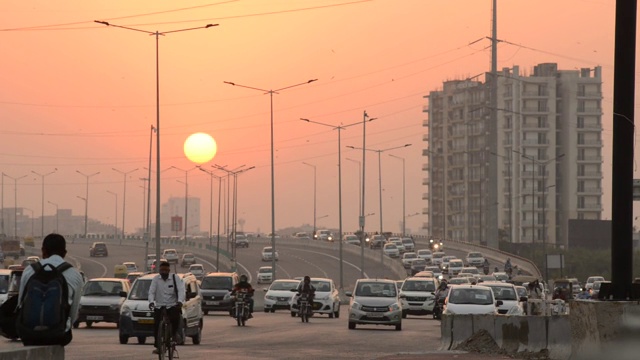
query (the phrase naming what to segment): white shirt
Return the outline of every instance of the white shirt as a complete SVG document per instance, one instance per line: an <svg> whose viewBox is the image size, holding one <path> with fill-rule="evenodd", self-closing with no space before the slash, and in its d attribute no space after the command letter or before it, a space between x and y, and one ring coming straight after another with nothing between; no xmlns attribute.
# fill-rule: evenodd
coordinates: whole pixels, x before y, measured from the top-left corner
<svg viewBox="0 0 640 360"><path fill-rule="evenodd" d="M71 327L71 324L75 322L77 318L80 300L82 293L82 289L84 285L84 280L81 274L74 268L70 268L63 273L68 286L68 301L71 306L70 317L67 322L66 331L70 331ZM30 277L34 275L34 271L31 265L24 269L21 279L20 287L18 296L22 296L26 285ZM53 255L45 259L40 260L40 265L50 264L55 267L60 265L65 261L60 255ZM44 271L51 271L47 269Z"/></svg>
<svg viewBox="0 0 640 360"><path fill-rule="evenodd" d="M173 306L178 302L185 304L185 294L186 294L184 282L181 278L174 274L170 274L168 278L164 280L159 273L152 280L149 291L148 299L150 303L154 302L157 308L164 306L169 307ZM176 296L176 292L174 288L174 276L175 278L175 285L177 285L177 299Z"/></svg>

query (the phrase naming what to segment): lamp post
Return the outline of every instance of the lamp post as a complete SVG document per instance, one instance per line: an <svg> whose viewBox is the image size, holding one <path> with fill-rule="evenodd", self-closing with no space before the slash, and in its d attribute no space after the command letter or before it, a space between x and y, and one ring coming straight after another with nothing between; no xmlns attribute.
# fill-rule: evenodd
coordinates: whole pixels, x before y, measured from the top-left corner
<svg viewBox="0 0 640 360"><path fill-rule="evenodd" d="M89 191L89 179L94 176L100 174L100 172L93 173L88 175L83 173L78 170L75 171L85 177L86 177L86 194L84 200L85 198L85 209L84 230L84 238L86 239L87 235L88 219L88 213Z"/></svg>
<svg viewBox="0 0 640 360"><path fill-rule="evenodd" d="M58 204L50 201L48 201L48 203L54 206L55 206L56 210L56 233L59 233L59 227L58 229L59 223L59 222Z"/></svg>
<svg viewBox="0 0 640 360"><path fill-rule="evenodd" d="M402 226L402 237L406 237L406 190L405 169L405 158L393 155L394 154L388 154L389 156L394 158L399 159L402 161L403 176L403 192L402 190L403 195L403 199Z"/></svg>
<svg viewBox="0 0 640 360"><path fill-rule="evenodd" d="M156 271L159 271L160 254L161 244L160 246L161 228L161 218L160 175L161 171L160 152L160 102L159 79L159 36L168 34L193 30L205 29L220 25L218 24L208 24L204 26L193 28L187 28L162 32L156 31L154 32L112 24L105 21L94 21L99 24L100 24L148 34L154 36L156 45L155 47L156 79L156 124L155 128L156 134L156 156L157 160L156 189L156 222L155 226L156 254Z"/></svg>
<svg viewBox="0 0 640 360"><path fill-rule="evenodd" d="M118 235L118 231L117 227L118 223L117 221L118 213L118 194L114 192L107 190L107 193L114 195L115 199L115 212L114 221L115 225L114 226L114 240L117 239Z"/></svg>
<svg viewBox="0 0 640 360"><path fill-rule="evenodd" d="M305 165L309 166L313 168L314 175L313 190L313 229L312 238L315 239L316 237L316 230L317 198L317 194L316 179L317 181L316 165L313 165L306 162L301 162Z"/></svg>
<svg viewBox="0 0 640 360"><path fill-rule="evenodd" d="M273 107L273 94L279 94L280 91L307 84L317 81L317 79L312 79L305 82L292 85L273 90L269 90L247 86L225 81L224 83L231 85L259 91L270 95L270 143L271 183L271 241L272 251L276 253L275 238L275 181L274 158L274 130ZM276 281L276 263L275 256L272 256L272 279Z"/></svg>
<svg viewBox="0 0 640 360"><path fill-rule="evenodd" d="M44 192L45 194L44 179L45 177L54 173L58 170L55 167L54 170L48 173L42 174L39 173L32 170L31 172L41 177L42 181L41 200L42 198L41 205L41 239L44 239L44 198L45 200Z"/></svg>
<svg viewBox="0 0 640 360"><path fill-rule="evenodd" d="M212 221L213 187L213 180L215 177L218 181L218 199L217 222L217 235L216 258L216 270L220 272L219 267L220 237L221 197L222 177L216 175L211 171L198 167L202 171L210 175L211 176L210 211L210 232L209 230L210 238L210 248L212 248Z"/></svg>
<svg viewBox="0 0 640 360"><path fill-rule="evenodd" d="M226 182L226 189L227 193L226 198L226 205L225 214L226 212L225 221L225 230L227 238L227 252L233 251L229 248L231 239L235 245L235 234L232 234L231 229L230 231L231 225L231 177L234 171L237 171L242 168L246 166L245 164L237 167L232 170L228 170L226 165L222 166L213 163L212 167L216 169L221 170L227 173Z"/></svg>
<svg viewBox="0 0 640 360"><path fill-rule="evenodd" d="M362 185L362 178L360 177L362 164L361 161L355 160L350 158L346 158L346 160L354 162L358 164L358 197L359 195L358 204L359 207L358 212L359 216L361 216L362 212L361 205L362 207L362 200L361 202L362 193L361 189Z"/></svg>
<svg viewBox="0 0 640 360"><path fill-rule="evenodd" d="M122 240L125 236L125 222L126 200L126 193L127 175L134 172L138 170L138 168L131 170L127 172L124 172L115 168L111 169L123 175L124 179L123 201L123 210L122 215L123 219L122 224L122 235L120 241L120 245L122 244Z"/></svg>
<svg viewBox="0 0 640 360"><path fill-rule="evenodd" d="M183 247L185 243L186 245L188 233L188 226L187 228L188 222L188 173L193 170L198 169L198 167L194 167L190 169L186 170L184 170L174 166L171 166L170 169L174 169L185 172L185 182L184 180L185 188L185 197L184 228L184 242Z"/></svg>
<svg viewBox="0 0 640 360"><path fill-rule="evenodd" d="M233 187L234 187L233 200L233 215L232 213L233 220L232 227L232 231L234 235L234 246L235 244L237 229L237 224L238 220L237 216L238 208L237 204L238 186L238 175L242 173L246 172L255 168L255 165L248 168L244 168L233 173L234 182ZM233 248L234 270L232 271L236 271L237 255L236 251L238 249L235 245ZM274 271L275 273L275 267L273 267Z"/></svg>
<svg viewBox="0 0 640 360"><path fill-rule="evenodd" d="M338 199L339 221L339 238L340 270L340 288L343 289L343 246L342 237L343 233L342 224L342 196L341 157L341 130L360 124L360 121L349 124L338 126L315 121L303 118L300 120L332 128L333 130L337 130L338 138ZM315 202L316 197L315 176L315 166L308 164L306 164L314 167L314 236L316 231L316 209ZM369 118L368 121L372 121L376 118Z"/></svg>
<svg viewBox="0 0 640 360"><path fill-rule="evenodd" d="M85 233L84 238L86 239L87 234L87 230L86 221L87 217L86 213L87 209L86 202L87 204L87 198L79 196L75 196L78 198L84 201L85 203ZM74 237L75 239L75 236Z"/></svg>
<svg viewBox="0 0 640 360"><path fill-rule="evenodd" d="M3 173L3 176L5 176L13 180L14 180L14 204L15 202L14 209L14 238L18 240L17 231L17 210L18 206L17 189L17 181L24 178L28 176L26 175L21 176L15 178Z"/></svg>

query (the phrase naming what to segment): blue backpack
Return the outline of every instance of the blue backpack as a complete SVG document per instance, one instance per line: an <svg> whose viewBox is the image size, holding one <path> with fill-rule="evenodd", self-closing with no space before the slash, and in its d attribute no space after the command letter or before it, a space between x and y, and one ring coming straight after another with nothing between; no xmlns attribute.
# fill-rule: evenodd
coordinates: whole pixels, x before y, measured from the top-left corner
<svg viewBox="0 0 640 360"><path fill-rule="evenodd" d="M50 264L43 264L36 262L31 265L35 273L29 279L21 296L16 327L17 332L25 345L55 345L63 343L66 333L66 327L71 307L68 300L69 290L63 272L72 267L69 263L65 262L56 267Z"/></svg>

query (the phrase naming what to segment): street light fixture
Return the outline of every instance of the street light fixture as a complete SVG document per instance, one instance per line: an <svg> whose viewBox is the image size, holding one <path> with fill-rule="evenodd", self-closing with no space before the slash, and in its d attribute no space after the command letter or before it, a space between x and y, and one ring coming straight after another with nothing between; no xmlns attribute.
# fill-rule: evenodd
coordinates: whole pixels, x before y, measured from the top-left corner
<svg viewBox="0 0 640 360"><path fill-rule="evenodd" d="M273 90L269 90L247 86L225 81L224 83L231 85L259 91L270 95L270 145L271 185L271 241L272 251L276 253L275 238L275 181L274 158L274 130L273 107L273 94L279 94L280 91L307 84L317 81L317 79L312 79L305 82L292 85ZM275 256L272 256L272 278L275 282L276 278L276 263Z"/></svg>
<svg viewBox="0 0 640 360"><path fill-rule="evenodd" d="M123 201L123 210L122 215L123 219L122 224L122 235L120 241L120 246L122 243L122 239L124 239L125 235L125 222L126 200L126 193L127 175L134 172L138 170L138 168L131 170L127 172L124 172L115 168L112 168L112 170L116 171L124 176L124 180Z"/></svg>
<svg viewBox="0 0 640 360"><path fill-rule="evenodd" d="M217 26L220 24L208 24L204 26L193 28L187 28L162 32L156 31L154 32L112 24L105 21L96 21L96 23L108 26L120 28L137 32L142 32L155 37L156 49L156 124L155 128L156 134L156 156L157 160L156 189L156 222L155 226L156 254L156 271L159 271L160 253L161 246L160 242L161 234L161 208L160 175L161 171L160 150L160 106L159 75L159 36L172 33L203 29Z"/></svg>
<svg viewBox="0 0 640 360"><path fill-rule="evenodd" d="M14 203L15 201L14 210L14 235L15 239L18 239L17 232L17 210L18 206L17 193L17 181L24 178L28 176L26 175L25 175L15 178L8 175L4 173L1 174L13 180L14 180Z"/></svg>
<svg viewBox="0 0 640 360"><path fill-rule="evenodd" d="M117 221L118 215L118 194L114 192L107 190L107 193L111 194L115 196L115 209L114 224L115 222L114 229L114 240L117 239L118 235L118 231L117 227L118 223Z"/></svg>
<svg viewBox="0 0 640 360"><path fill-rule="evenodd" d="M405 158L393 155L394 154L388 154L389 156L394 158L399 159L402 161L403 176L402 175L403 183L403 205L402 220L402 237L406 236L406 192L405 163Z"/></svg>
<svg viewBox="0 0 640 360"><path fill-rule="evenodd" d="M48 203L54 206L55 206L56 210L56 233L59 233L59 227L58 229L59 223L59 219L58 204L50 201L48 201Z"/></svg>
<svg viewBox="0 0 640 360"><path fill-rule="evenodd" d="M44 179L45 177L54 173L59 169L55 168L54 169L54 170L48 173L42 174L39 173L32 170L31 172L41 177L42 181L41 200L42 198L41 207L41 239L44 239L44 199L45 197L44 192L45 194Z"/></svg>
<svg viewBox="0 0 640 360"><path fill-rule="evenodd" d="M349 124L338 126L320 122L309 120L310 119L301 118L300 120L332 128L333 130L337 130L338 138L338 180L339 178L338 187L338 199L339 221L339 239L340 267L340 288L343 289L343 248L342 237L343 233L342 224L342 196L341 157L341 130L360 124L360 121ZM316 230L316 209L315 203L316 196L315 191L315 166L308 164L306 164L314 167L314 237ZM364 245L362 243L361 262L364 263ZM365 118L365 122L375 120L375 118Z"/></svg>
<svg viewBox="0 0 640 360"><path fill-rule="evenodd" d="M85 210L84 231L84 236L85 240L87 238L88 216L88 211L89 189L89 179L94 176L100 174L100 172L93 173L88 175L83 173L78 170L76 170L76 172L86 177L86 195L84 199L85 199Z"/></svg>
<svg viewBox="0 0 640 360"><path fill-rule="evenodd" d="M305 165L309 166L313 168L314 175L313 192L313 228L312 239L316 239L317 235L316 234L316 229L317 199L317 189L316 184L317 178L316 165L313 165L306 162L301 162Z"/></svg>

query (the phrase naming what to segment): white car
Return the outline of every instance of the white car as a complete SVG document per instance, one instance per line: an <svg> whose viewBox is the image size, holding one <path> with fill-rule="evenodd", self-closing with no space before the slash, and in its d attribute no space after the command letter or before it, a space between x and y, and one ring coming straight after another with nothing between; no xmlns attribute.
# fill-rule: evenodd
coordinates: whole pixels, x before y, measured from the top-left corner
<svg viewBox="0 0 640 360"><path fill-rule="evenodd" d="M198 280L202 281L205 275L205 270L203 265L201 264L192 264L188 269L187 273L188 272L194 275Z"/></svg>
<svg viewBox="0 0 640 360"><path fill-rule="evenodd" d="M504 282L505 282L509 280L509 276L507 273L503 272L495 272L491 274L499 281Z"/></svg>
<svg viewBox="0 0 640 360"><path fill-rule="evenodd" d="M413 261L414 260L418 258L415 252L406 252L402 255L402 259L401 260L405 269L410 269Z"/></svg>
<svg viewBox="0 0 640 360"><path fill-rule="evenodd" d="M394 243L386 243L384 246L383 250L384 254L390 257L394 258L398 258L400 255L400 253L397 247Z"/></svg>
<svg viewBox="0 0 640 360"><path fill-rule="evenodd" d="M279 309L284 309L289 310L291 300L294 294L291 290L297 288L300 283L300 280L284 279L280 279L273 282L268 289L263 289L266 293L264 297L264 312L266 313L270 312L273 313Z"/></svg>
<svg viewBox="0 0 640 360"><path fill-rule="evenodd" d="M404 246L406 251L411 252L415 251L415 246L414 241L410 238L402 238L401 240Z"/></svg>
<svg viewBox="0 0 640 360"><path fill-rule="evenodd" d="M594 282L598 281L603 282L601 281L605 281L604 277L600 276L590 276L586 281L585 285L585 289L588 291L592 289L593 287Z"/></svg>
<svg viewBox="0 0 640 360"><path fill-rule="evenodd" d="M468 267L469 266L481 267L484 265L485 259L483 255L481 253L477 252L469 252L465 260Z"/></svg>
<svg viewBox="0 0 640 360"><path fill-rule="evenodd" d="M273 274L272 267L270 266L264 266L259 268L256 278L257 278L257 282L258 284L265 283L271 283L273 280Z"/></svg>
<svg viewBox="0 0 640 360"><path fill-rule="evenodd" d="M442 276L442 272L439 266L433 265L425 267L425 271L431 271L434 275L435 278L440 279Z"/></svg>
<svg viewBox="0 0 640 360"><path fill-rule="evenodd" d="M433 265L436 265L441 266L443 262L443 259L446 253L437 251L432 253L432 261Z"/></svg>
<svg viewBox="0 0 640 360"><path fill-rule="evenodd" d="M480 275L479 269L473 266L469 266L467 267L463 267L461 271L461 273L473 274L473 277L478 278Z"/></svg>
<svg viewBox="0 0 640 360"><path fill-rule="evenodd" d="M332 242L334 239L334 238L330 230L319 230L316 235L315 237L319 240L328 241Z"/></svg>
<svg viewBox="0 0 640 360"><path fill-rule="evenodd" d="M416 253L418 257L422 258L427 261L428 264L432 264L433 262L433 254L431 250L427 249L421 249L416 252Z"/></svg>
<svg viewBox="0 0 640 360"><path fill-rule="evenodd" d="M390 243L394 243L398 249L400 253L401 254L402 254L407 251L401 239L399 238L390 238L388 242Z"/></svg>
<svg viewBox="0 0 640 360"><path fill-rule="evenodd" d="M402 317L405 318L409 315L423 315L432 314L435 302L435 297L434 293L439 284L435 278L422 278L410 277L405 280L400 291L402 307Z"/></svg>
<svg viewBox="0 0 640 360"><path fill-rule="evenodd" d="M491 288L494 294L495 301L496 300L502 301L502 304L498 305L497 308L499 314L518 315L523 315L524 313L523 306L518 295L517 290L513 284L498 282L483 282L482 285Z"/></svg>
<svg viewBox="0 0 640 360"><path fill-rule="evenodd" d="M464 266L463 261L459 259L451 259L447 264L443 265L443 273L446 273L451 276L455 276L461 272Z"/></svg>
<svg viewBox="0 0 640 360"><path fill-rule="evenodd" d="M9 286L10 282L11 272L13 270L5 269L0 269L0 305L6 301L8 297Z"/></svg>
<svg viewBox="0 0 640 360"><path fill-rule="evenodd" d="M169 263L178 263L179 259L179 257L178 252L174 249L166 249L163 251L162 258L166 259Z"/></svg>
<svg viewBox="0 0 640 360"><path fill-rule="evenodd" d="M278 261L279 259L278 251L276 250L275 252L273 251L271 246L267 246L263 248L262 253L262 261L272 261L274 256L275 256L275 260Z"/></svg>
<svg viewBox="0 0 640 360"><path fill-rule="evenodd" d="M311 285L316 289L312 309L313 307L313 314L325 314L329 316L329 318L339 318L340 312L340 300L339 293L332 279L324 278L311 278ZM297 295L291 298L290 306L291 316L294 317L297 315ZM303 285L301 282L299 286Z"/></svg>
<svg viewBox="0 0 640 360"><path fill-rule="evenodd" d="M344 235L343 239L343 243L347 244L360 246L361 244L360 240L359 240L358 236L354 235Z"/></svg>
<svg viewBox="0 0 640 360"><path fill-rule="evenodd" d="M445 302L443 314L453 315L456 314L497 314L497 306L501 305L503 301L496 301L492 289L486 286L472 285L452 285Z"/></svg>
<svg viewBox="0 0 640 360"><path fill-rule="evenodd" d="M137 272L137 266L135 262L124 262L123 264L127 269L127 271L128 273L133 272Z"/></svg>

